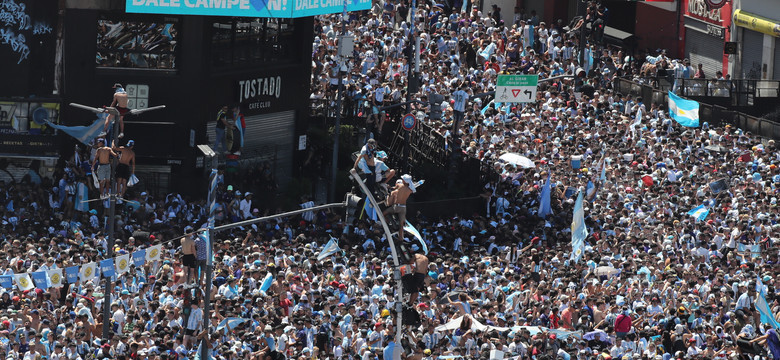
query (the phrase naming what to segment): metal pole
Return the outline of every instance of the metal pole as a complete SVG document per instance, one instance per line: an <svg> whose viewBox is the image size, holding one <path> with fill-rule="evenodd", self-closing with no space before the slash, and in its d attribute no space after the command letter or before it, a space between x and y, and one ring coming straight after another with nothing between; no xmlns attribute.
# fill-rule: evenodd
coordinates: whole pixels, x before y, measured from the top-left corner
<svg viewBox="0 0 780 360"><path fill-rule="evenodd" d="M408 62L407 78L406 111L407 114L411 112L411 105L412 89L417 89L417 73L419 70L419 62L415 62L416 57L418 59L419 49L417 48L418 40L415 36L415 21L417 0L412 0L410 23L410 30L408 38L410 45L410 52L407 56ZM409 172L409 155L410 151L409 138L410 131L404 131L404 139L402 169L403 172ZM414 87L411 81L415 82Z"/></svg>
<svg viewBox="0 0 780 360"><path fill-rule="evenodd" d="M393 260L394 269L393 270L393 277L396 283L397 288L395 294L395 300L397 320L395 339L396 347L403 351L401 343L402 337L403 318L402 314L403 298L403 289L401 280L399 259L391 232L390 231L383 213L379 211L380 207L367 187L363 182L360 177L353 168L349 174L358 184L363 192L366 196L366 200L371 202L372 206L377 210L377 216L382 226L389 243Z"/></svg>
<svg viewBox="0 0 780 360"><path fill-rule="evenodd" d="M107 237L108 250L106 258L112 258L114 254L113 249L115 244L114 231L115 225L116 193L117 190L115 172L116 166L116 159L111 159L110 164L110 174L109 205ZM110 326L111 310L111 295L113 288L111 278L105 278L104 289L103 312L103 318L102 337L104 345L108 341L111 328ZM118 136L118 124L119 114L115 113L112 124L111 149ZM106 138L106 143L109 141ZM100 203L103 204L102 200Z"/></svg>
<svg viewBox="0 0 780 360"><path fill-rule="evenodd" d="M328 198L331 202L335 200L336 183L338 168L339 140L340 136L340 127L342 107L342 100L344 88L343 80L342 67L345 66L345 57L340 55L339 58L337 75L338 79L336 114L334 129L334 138L331 169L331 180L329 185ZM342 36L347 35L347 23L348 19L347 14L347 6L348 0L345 0L342 16ZM339 41L339 47L344 46L343 41Z"/></svg>
<svg viewBox="0 0 780 360"><path fill-rule="evenodd" d="M204 314L204 325L205 337L202 339L200 359L207 360L209 356L208 357L210 336L209 332L211 319L211 310L210 303L211 291L213 280L213 244L215 240L215 230L216 198L216 187L218 171L218 156L212 156L212 170L209 179L209 190L208 195L209 207L208 230L208 244L205 274L206 282L205 286L203 310Z"/></svg>
<svg viewBox="0 0 780 360"><path fill-rule="evenodd" d="M348 205L344 202L339 203L333 203L316 206L309 208L302 209L281 213L259 218L246 220L238 222L222 225L214 228L214 231L217 232L233 228L262 222L282 217L292 216L305 213L311 211L317 211L337 207L344 207Z"/></svg>

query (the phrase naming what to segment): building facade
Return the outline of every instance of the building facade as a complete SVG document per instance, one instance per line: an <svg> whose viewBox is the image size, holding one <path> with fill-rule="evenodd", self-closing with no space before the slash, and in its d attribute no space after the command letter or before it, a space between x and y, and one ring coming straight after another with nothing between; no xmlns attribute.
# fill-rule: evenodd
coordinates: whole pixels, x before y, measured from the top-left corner
<svg viewBox="0 0 780 360"><path fill-rule="evenodd" d="M38 124L43 117L70 126L90 124L96 117L89 112L65 105L75 103L97 107L111 105L114 83L123 84L128 92L130 109L166 105L164 109L125 118L125 140L134 139L138 161L136 174L159 191L197 192L197 182L187 180L201 175L204 160L194 146L205 143L213 144L213 129L217 112L222 105L240 105L246 120L247 132L242 153L242 160L269 164L280 183L292 176L296 135L305 133L307 120L311 61L312 18L282 19L140 14L129 14L124 11L125 1L59 1L59 8L44 0L10 0L3 3L17 3L14 16L19 16L19 8L36 9L29 14L29 26L22 35L8 35L12 39L28 39L30 51L20 51L18 45L0 44L0 50L12 56L3 56L3 78L12 80L13 85L0 90L0 105L7 114L8 102L15 102L17 123L26 121L26 125L16 125L12 145L37 134L51 140L20 154L19 148L5 147L0 137L0 156L68 157L66 149L71 149L75 140L63 134L54 137L54 131ZM0 119L10 125L10 116Z"/></svg>
<svg viewBox="0 0 780 360"><path fill-rule="evenodd" d="M739 77L749 79L780 80L780 47L778 43L780 39L780 3L775 1L747 0L733 0L734 11L733 16L733 32L730 40L738 42L738 53L732 60L730 64L734 74L739 74Z"/></svg>

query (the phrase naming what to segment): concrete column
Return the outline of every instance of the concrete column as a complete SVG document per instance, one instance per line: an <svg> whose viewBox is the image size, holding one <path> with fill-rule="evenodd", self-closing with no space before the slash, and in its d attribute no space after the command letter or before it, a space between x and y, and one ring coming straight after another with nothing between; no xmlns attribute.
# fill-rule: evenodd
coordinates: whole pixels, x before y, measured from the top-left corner
<svg viewBox="0 0 780 360"><path fill-rule="evenodd" d="M773 36L766 34L763 35L762 70L762 79L766 80L773 78L773 73L775 45L775 39Z"/></svg>

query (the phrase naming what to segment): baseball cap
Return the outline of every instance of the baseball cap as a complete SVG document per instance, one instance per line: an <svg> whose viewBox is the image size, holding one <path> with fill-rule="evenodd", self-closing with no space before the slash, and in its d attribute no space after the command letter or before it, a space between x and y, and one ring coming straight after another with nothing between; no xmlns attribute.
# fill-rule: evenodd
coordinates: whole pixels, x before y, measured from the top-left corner
<svg viewBox="0 0 780 360"><path fill-rule="evenodd" d="M134 146L134 140L130 140L127 142L127 146Z"/></svg>

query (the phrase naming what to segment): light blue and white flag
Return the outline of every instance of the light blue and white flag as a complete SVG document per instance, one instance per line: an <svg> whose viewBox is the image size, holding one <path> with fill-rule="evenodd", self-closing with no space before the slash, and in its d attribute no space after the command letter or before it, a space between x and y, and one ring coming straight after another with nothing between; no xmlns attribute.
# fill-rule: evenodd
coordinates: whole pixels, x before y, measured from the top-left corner
<svg viewBox="0 0 780 360"><path fill-rule="evenodd" d="M238 318L234 317L230 317L221 321L218 325L216 331L220 332L224 330L227 332L231 331L239 325L249 320L250 319Z"/></svg>
<svg viewBox="0 0 780 360"><path fill-rule="evenodd" d="M364 209L363 209L367 217L373 221L377 221L378 217L376 209L372 206L371 202L367 199L366 198L364 205Z"/></svg>
<svg viewBox="0 0 780 360"><path fill-rule="evenodd" d="M670 116L681 125L687 127L699 127L699 103L692 100L686 100L669 91L668 94L668 104Z"/></svg>
<svg viewBox="0 0 780 360"><path fill-rule="evenodd" d="M33 281L34 281L36 287L40 289L45 290L49 288L49 280L46 271L37 271L39 272L34 272L30 273Z"/></svg>
<svg viewBox="0 0 780 360"><path fill-rule="evenodd" d="M410 234L415 238L417 239L425 255L429 254L428 253L428 249L427 245L419 231L407 220L404 229L405 232Z"/></svg>
<svg viewBox="0 0 780 360"><path fill-rule="evenodd" d="M707 217L709 213L709 209L705 206L704 205L700 205L695 208L690 210L687 214L690 216L694 217L697 221L703 221Z"/></svg>
<svg viewBox="0 0 780 360"><path fill-rule="evenodd" d="M66 126L52 123L47 121L47 125L53 128L61 130L86 145L91 145L91 143L103 130L105 122L105 118L109 115L104 113L98 115L98 119L88 126Z"/></svg>
<svg viewBox="0 0 780 360"><path fill-rule="evenodd" d="M542 190L541 195L540 204L538 212L538 216L544 219L548 216L552 214L551 203L551 192L550 175L548 172L548 176L545 184Z"/></svg>
<svg viewBox="0 0 780 360"><path fill-rule="evenodd" d="M766 299L764 290L764 286L760 277L758 277L756 285L756 290L758 294L757 298L755 301L755 306L760 314L760 319L762 323L770 325L776 329L780 329L780 325L777 321Z"/></svg>
<svg viewBox="0 0 780 360"><path fill-rule="evenodd" d="M588 232L584 222L584 209L583 205L585 192L580 191L577 197L575 204L571 228L572 234L572 253L570 258L576 263L580 260L584 252L585 248L584 242L588 234Z"/></svg>
<svg viewBox="0 0 780 360"><path fill-rule="evenodd" d="M340 247L338 246L338 242L336 238L331 237L330 241L323 247L320 253L317 258L318 261L322 261L324 259L332 255L341 251Z"/></svg>
<svg viewBox="0 0 780 360"><path fill-rule="evenodd" d="M274 279L273 275L269 272L264 279L261 285L260 290L264 292L266 292L271 286L274 280Z"/></svg>

